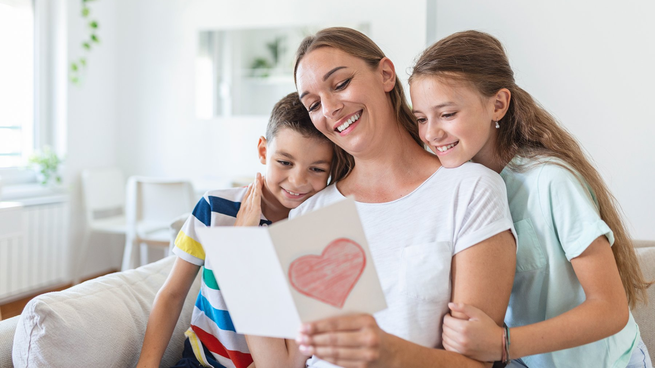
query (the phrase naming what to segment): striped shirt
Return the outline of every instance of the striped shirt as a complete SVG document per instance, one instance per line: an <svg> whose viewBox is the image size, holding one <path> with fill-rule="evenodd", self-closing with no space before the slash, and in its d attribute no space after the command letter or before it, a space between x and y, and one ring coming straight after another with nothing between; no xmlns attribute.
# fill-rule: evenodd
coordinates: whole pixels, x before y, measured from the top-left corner
<svg viewBox="0 0 655 368"><path fill-rule="evenodd" d="M234 188L221 190L208 191L198 203L177 236L173 252L179 257L195 265L202 266L202 280L199 294L193 310L190 329L185 333L193 348L194 353L199 362L210 367L202 347L204 345L212 354L216 361L229 368L245 368L253 362L244 335L237 333L231 319L212 269L210 262L205 260L204 248L197 235L197 229L210 226L234 226L242 199L245 195L247 188ZM266 226L272 223L262 216L260 222L260 226Z"/></svg>

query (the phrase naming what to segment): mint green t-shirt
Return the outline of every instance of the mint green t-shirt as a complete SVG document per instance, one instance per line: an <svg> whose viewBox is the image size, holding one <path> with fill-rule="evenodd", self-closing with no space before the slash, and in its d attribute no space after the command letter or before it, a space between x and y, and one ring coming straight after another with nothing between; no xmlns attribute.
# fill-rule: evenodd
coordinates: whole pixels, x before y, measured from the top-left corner
<svg viewBox="0 0 655 368"><path fill-rule="evenodd" d="M610 244L614 243L613 233L600 216L591 189L568 170L556 164L557 159L545 159L540 163L527 159L516 157L512 163L521 165L524 169L515 171L507 167L500 174L506 184L511 214L518 237L516 275L505 320L510 327L528 325L549 319L568 311L581 304L586 298L569 260L578 256L599 236L606 236ZM639 331L631 313L629 321L621 332L599 341L574 348L549 353L523 357L523 361L530 367L573 367L577 368L626 367L634 344L639 338Z"/></svg>

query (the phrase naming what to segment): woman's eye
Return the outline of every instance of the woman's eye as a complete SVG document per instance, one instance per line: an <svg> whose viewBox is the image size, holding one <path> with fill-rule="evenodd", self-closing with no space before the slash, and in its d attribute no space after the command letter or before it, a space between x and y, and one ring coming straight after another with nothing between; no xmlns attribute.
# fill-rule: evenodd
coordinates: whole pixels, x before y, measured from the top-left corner
<svg viewBox="0 0 655 368"><path fill-rule="evenodd" d="M307 108L308 112L311 112L315 110L319 107L320 103L318 102L312 104Z"/></svg>
<svg viewBox="0 0 655 368"><path fill-rule="evenodd" d="M336 85L335 90L342 90L346 88L352 79L353 78L349 78Z"/></svg>

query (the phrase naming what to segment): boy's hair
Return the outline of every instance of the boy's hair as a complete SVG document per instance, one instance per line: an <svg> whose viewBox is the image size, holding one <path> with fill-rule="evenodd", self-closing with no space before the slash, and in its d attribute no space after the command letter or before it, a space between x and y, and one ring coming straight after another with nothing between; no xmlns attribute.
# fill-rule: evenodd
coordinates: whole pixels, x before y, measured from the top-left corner
<svg viewBox="0 0 655 368"><path fill-rule="evenodd" d="M269 142L276 137L281 128L288 128L299 133L306 138L315 139L329 143L333 148L333 152L332 162L330 170L330 179L328 184L331 184L344 178L342 171L337 169L341 166L337 165L338 157L335 153L342 150L332 142L313 125L308 112L301 102L297 92L292 92L276 103L272 110L267 126L265 138Z"/></svg>
<svg viewBox="0 0 655 368"><path fill-rule="evenodd" d="M269 141L275 138L278 132L282 128L289 128L299 133L307 138L312 138L329 141L321 132L316 129L311 120L308 112L301 102L297 92L292 92L277 102L273 109L267 126L265 138Z"/></svg>

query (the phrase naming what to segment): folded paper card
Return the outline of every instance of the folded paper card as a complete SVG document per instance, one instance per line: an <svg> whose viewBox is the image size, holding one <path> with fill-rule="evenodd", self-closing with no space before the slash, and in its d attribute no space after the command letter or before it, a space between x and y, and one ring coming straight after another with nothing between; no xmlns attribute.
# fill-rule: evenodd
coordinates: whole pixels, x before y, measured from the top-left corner
<svg viewBox="0 0 655 368"><path fill-rule="evenodd" d="M357 313L374 313L387 307L354 200L346 199L296 218L279 222L269 227L216 227L199 229L198 234L206 252L206 267L213 271L237 332L245 334L276 337L295 338L301 323L342 315Z"/></svg>

